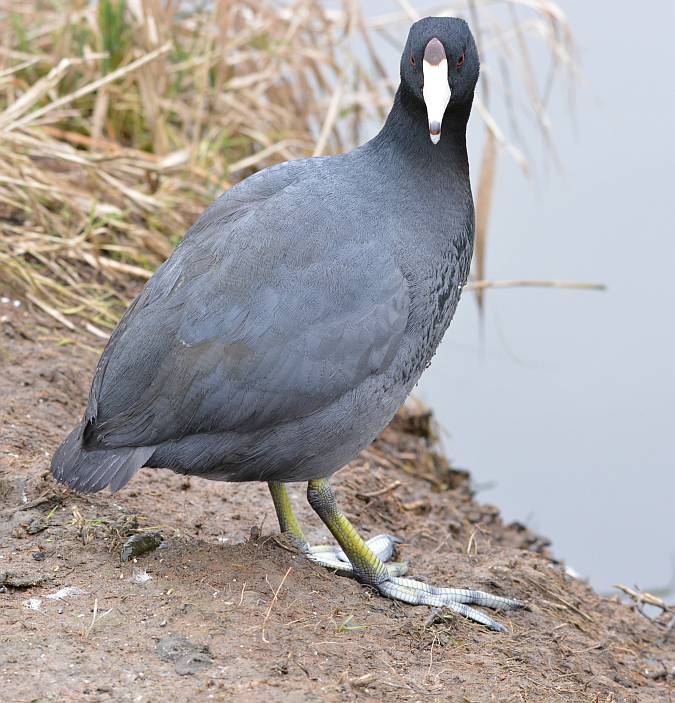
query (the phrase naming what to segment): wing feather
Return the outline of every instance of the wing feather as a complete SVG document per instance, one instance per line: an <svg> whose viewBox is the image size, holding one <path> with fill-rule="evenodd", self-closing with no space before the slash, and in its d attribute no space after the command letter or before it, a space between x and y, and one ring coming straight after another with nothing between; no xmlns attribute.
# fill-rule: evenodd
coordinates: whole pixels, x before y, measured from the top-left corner
<svg viewBox="0 0 675 703"><path fill-rule="evenodd" d="M255 431L317 412L358 387L368 376L385 372L400 347L408 319L409 294L406 280L390 256L358 229L358 213L326 212L326 199L319 198L321 187L279 172L237 191L237 186L206 211L168 261L160 268L120 322L99 362L86 415L85 442L92 447L148 446L198 433ZM334 245L327 252L324 242L327 237Z"/></svg>

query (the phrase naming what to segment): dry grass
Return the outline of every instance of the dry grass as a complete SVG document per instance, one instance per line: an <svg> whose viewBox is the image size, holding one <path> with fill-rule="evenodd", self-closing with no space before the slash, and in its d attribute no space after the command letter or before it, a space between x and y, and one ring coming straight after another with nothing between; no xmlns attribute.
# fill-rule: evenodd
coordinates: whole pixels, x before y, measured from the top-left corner
<svg viewBox="0 0 675 703"><path fill-rule="evenodd" d="M273 2L215 2L205 9L192 4L154 0L101 0L96 7L85 0L37 1L4 6L2 21L4 48L0 49L0 263L1 278L71 329L78 319L88 321L88 329L105 337L130 297L129 279L145 278L169 253L190 222L217 193L237 179L273 162L344 148L337 126L335 86L348 72L355 93L373 91L368 72L347 59L348 38L358 27L351 5L345 2L341 13L327 13L311 0L297 0L289 8ZM356 101L350 112L359 117Z"/></svg>
<svg viewBox="0 0 675 703"><path fill-rule="evenodd" d="M0 281L71 329L82 326L99 337L107 336L139 283L164 259L202 208L232 182L276 161L346 149L361 140L360 128L366 119L382 119L393 88L373 47L373 39L398 37L416 13L406 2L393 14L365 20L357 1L341 0L329 11L313 0L295 0L288 4L272 0L192 2L173 0L31 0L21 3L0 0L0 237ZM478 110L486 125L487 143L478 192L478 277L483 278L487 227L498 148L505 149L526 169L524 153L506 138L490 110L489 93L502 89L512 124L524 105L552 146L544 98L527 52L529 36L543 37L555 66L572 66L570 32L559 8L551 2L511 0L508 24L494 14L493 3L473 2L435 14L465 14L474 23L485 61ZM499 61L516 47L523 91L496 78ZM526 9L529 17L521 22L514 13L517 5ZM526 96L518 107L515 97Z"/></svg>

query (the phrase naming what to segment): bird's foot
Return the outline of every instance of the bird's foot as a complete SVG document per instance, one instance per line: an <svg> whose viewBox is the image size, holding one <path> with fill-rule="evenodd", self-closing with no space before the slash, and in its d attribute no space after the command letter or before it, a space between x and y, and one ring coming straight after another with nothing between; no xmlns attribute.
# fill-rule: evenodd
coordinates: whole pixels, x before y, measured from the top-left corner
<svg viewBox="0 0 675 703"><path fill-rule="evenodd" d="M484 613L470 606L475 605L501 611L523 608L525 604L517 600L491 594L486 592L469 589L438 587L414 579L391 576L377 583L371 584L382 596L414 605L429 605L439 609L445 608L470 620L484 625L490 629L501 632L506 632L507 628Z"/></svg>
<svg viewBox="0 0 675 703"><path fill-rule="evenodd" d="M276 482L269 483L282 532L311 560L341 574L352 576L362 583L375 589L385 597L414 605L428 605L437 610L445 609L499 632L507 631L503 625L472 606L478 606L503 611L525 607L520 601L476 590L440 587L428 584L424 581L403 577L409 567L407 563L389 562L400 539L389 535L380 535L364 541L338 507L328 479L319 479L308 482L308 500L341 547L325 545L309 547L292 512L284 484Z"/></svg>
<svg viewBox="0 0 675 703"><path fill-rule="evenodd" d="M345 575L351 575L358 578L347 556L341 548L331 545L322 545L310 546L305 544L303 550L310 560ZM408 562L390 562L397 544L401 543L401 539L392 535L380 534L366 541L366 545L384 565L387 572L391 577L404 576L408 569Z"/></svg>
<svg viewBox="0 0 675 703"><path fill-rule="evenodd" d="M329 545L310 546L304 543L302 549L309 559L343 575L351 576L375 589L385 597L414 605L429 605L440 610L444 608L496 631L507 631L504 626L484 613L470 606L474 605L504 611L523 607L523 603L516 600L476 590L433 586L422 581L410 578L401 578L408 570L408 562L390 562L396 547L402 540L392 535L380 534L366 541L366 546L383 565L387 571L386 575L373 578L371 570L366 574L360 573L360 569L355 570L344 551L337 546Z"/></svg>

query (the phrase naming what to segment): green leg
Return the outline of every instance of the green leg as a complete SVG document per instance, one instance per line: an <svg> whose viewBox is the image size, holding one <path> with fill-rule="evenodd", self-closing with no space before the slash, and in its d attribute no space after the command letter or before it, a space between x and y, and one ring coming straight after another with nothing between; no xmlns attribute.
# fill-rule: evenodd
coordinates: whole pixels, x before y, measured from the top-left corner
<svg viewBox="0 0 675 703"><path fill-rule="evenodd" d="M349 560L343 551L331 545L321 545L309 546L305 539L303 532L294 514L285 484L281 482L268 482L268 486L273 499L280 527L281 532L289 536L294 543L312 560L342 574L349 575L354 573ZM395 546L401 540L390 535L377 535L369 540L365 547L381 563L387 561L392 557ZM385 567L388 573L399 575L404 574L407 568L407 564L392 563Z"/></svg>
<svg viewBox="0 0 675 703"><path fill-rule="evenodd" d="M308 481L308 501L330 531L350 561L355 575L360 581L369 585L376 586L389 578L389 574L385 565L367 545L350 522L339 509L331 486L327 479Z"/></svg>
<svg viewBox="0 0 675 703"><path fill-rule="evenodd" d="M289 535L296 544L305 552L309 549L302 530L294 514L286 488L285 484L281 482L269 481L268 485L274 504L278 519L281 532Z"/></svg>

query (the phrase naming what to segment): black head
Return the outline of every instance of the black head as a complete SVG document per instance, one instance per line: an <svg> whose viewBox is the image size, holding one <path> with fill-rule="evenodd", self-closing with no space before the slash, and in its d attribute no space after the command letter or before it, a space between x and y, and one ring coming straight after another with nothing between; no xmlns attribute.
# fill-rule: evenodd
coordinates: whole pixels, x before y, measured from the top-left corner
<svg viewBox="0 0 675 703"><path fill-rule="evenodd" d="M466 22L458 18L438 17L426 17L411 26L401 61L401 87L406 93L425 107L428 115L430 136L433 143L439 142L444 113L458 107L470 107L479 73L479 57L473 36Z"/></svg>

